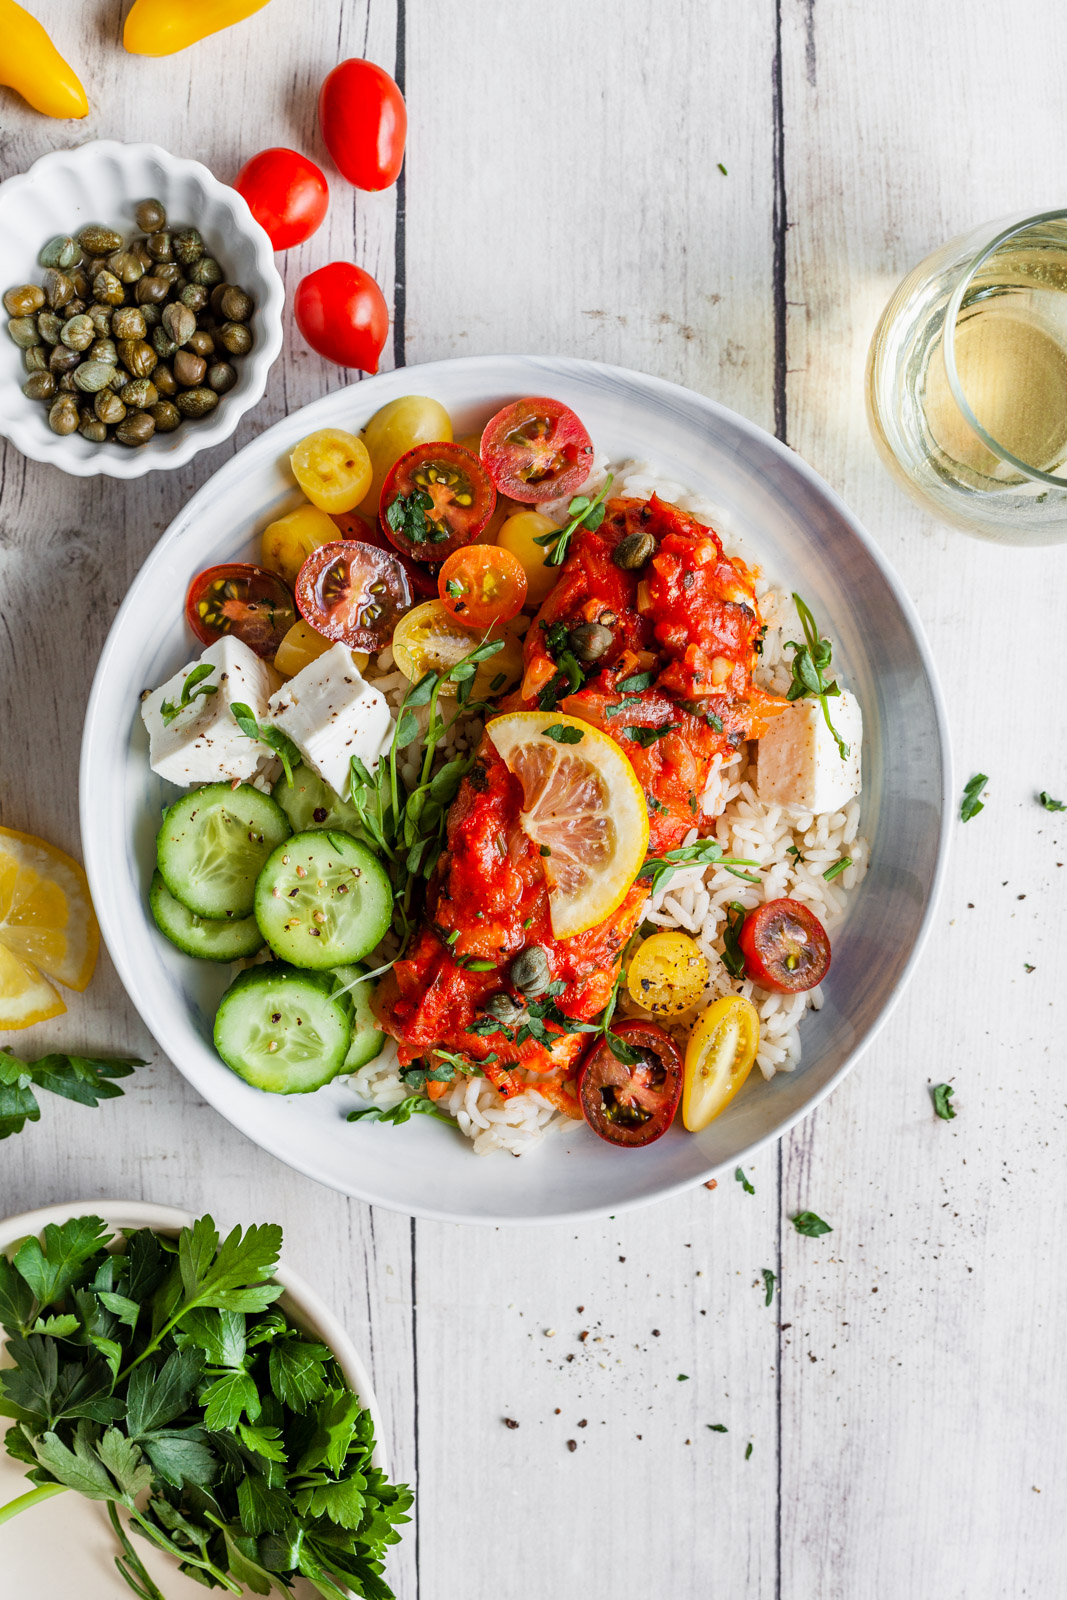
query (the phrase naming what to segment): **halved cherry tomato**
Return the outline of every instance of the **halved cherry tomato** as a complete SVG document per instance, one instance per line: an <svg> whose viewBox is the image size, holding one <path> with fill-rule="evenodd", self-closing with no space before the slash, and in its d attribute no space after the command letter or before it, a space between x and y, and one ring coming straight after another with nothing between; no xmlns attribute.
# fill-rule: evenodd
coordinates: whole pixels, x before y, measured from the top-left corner
<svg viewBox="0 0 1067 1600"><path fill-rule="evenodd" d="M612 1032L639 1056L635 1065L625 1064L617 1059L606 1041L594 1049L579 1072L577 1088L583 1114L592 1130L608 1143L631 1148L648 1145L662 1136L672 1123L682 1091L684 1063L669 1034L654 1024L623 1020Z"/></svg>
<svg viewBox="0 0 1067 1600"><path fill-rule="evenodd" d="M527 397L504 408L489 421L482 434L481 459L499 493L528 504L576 493L587 478L595 457L590 436L575 413L560 402L546 397Z"/></svg>
<svg viewBox="0 0 1067 1600"><path fill-rule="evenodd" d="M746 917L738 937L739 946L744 955L746 975L758 985L773 992L794 993L812 989L823 980L831 964L831 945L824 927L805 904L793 898L781 898L759 906Z"/></svg>
<svg viewBox="0 0 1067 1600"><path fill-rule="evenodd" d="M379 358L388 334L389 312L381 289L371 276L353 263L339 261L331 263L304 277L298 285L293 304L296 323L306 342L319 354L338 365L357 368L372 374L377 372Z"/></svg>
<svg viewBox="0 0 1067 1600"><path fill-rule="evenodd" d="M400 562L408 578L413 596L423 600L437 595L437 582L432 572L421 564L398 552L391 542L387 540L376 519L372 527L357 511L333 514L331 519L345 539L358 539L386 551Z"/></svg>
<svg viewBox="0 0 1067 1600"><path fill-rule="evenodd" d="M290 589L277 574L252 564L229 564L207 568L195 577L186 596L186 615L190 628L203 643L211 644L227 633L235 636L262 658L272 659L285 635L296 620L296 609Z"/></svg>
<svg viewBox="0 0 1067 1600"><path fill-rule="evenodd" d="M453 442L441 441L418 445L399 459L386 477L379 506L382 530L400 552L433 565L441 562L454 551L475 541L491 517L497 500L493 485L477 457Z"/></svg>
<svg viewBox="0 0 1067 1600"><path fill-rule="evenodd" d="M324 511L310 504L303 504L270 523L263 531L260 542L261 563L270 570L278 573L289 586L294 585L305 560L318 545L336 540L337 535L333 521Z"/></svg>
<svg viewBox="0 0 1067 1600"><path fill-rule="evenodd" d="M247 202L256 220L267 232L275 251L283 251L303 242L315 233L324 219L328 208L329 192L325 176L316 164L300 153L284 147L275 147L259 152L243 166L233 185Z"/></svg>
<svg viewBox="0 0 1067 1600"><path fill-rule="evenodd" d="M488 640L486 630L466 625L444 608L439 599L422 603L406 613L397 624L391 643L396 666L413 684L429 671L445 674L464 657ZM500 641L500 647L478 664L471 689L471 697L476 701L498 696L521 679L523 664L521 639L512 630L489 630L489 638ZM448 696L455 695L460 687L456 681L446 678L441 687L441 693Z"/></svg>
<svg viewBox="0 0 1067 1600"><path fill-rule="evenodd" d="M378 192L394 184L402 167L407 127L405 100L393 78L376 63L360 58L351 58L340 63L326 77L320 91L318 107L320 124L326 145L341 173L358 188Z"/></svg>
<svg viewBox="0 0 1067 1600"><path fill-rule="evenodd" d="M759 1016L751 1001L737 994L730 994L714 1002L703 1011L691 1033L686 1052L682 1110L684 1127L691 1132L701 1131L728 1105L746 1081L756 1058L759 1041Z"/></svg>
<svg viewBox="0 0 1067 1600"><path fill-rule="evenodd" d="M455 616L470 626L484 628L510 621L522 611L527 591L527 579L521 563L511 552L488 544L467 545L450 555L440 570L438 584L441 602Z"/></svg>
<svg viewBox="0 0 1067 1600"><path fill-rule="evenodd" d="M411 606L411 593L404 570L396 557L362 541L346 540L322 545L307 558L296 584L296 599L301 614L311 626L326 637L357 650L375 650L388 642L398 618Z"/></svg>
<svg viewBox="0 0 1067 1600"><path fill-rule="evenodd" d="M290 465L298 483L311 504L328 513L351 511L358 505L366 493L372 479L372 469L368 452L362 440L345 430L328 428L316 431L298 442L290 456Z"/></svg>

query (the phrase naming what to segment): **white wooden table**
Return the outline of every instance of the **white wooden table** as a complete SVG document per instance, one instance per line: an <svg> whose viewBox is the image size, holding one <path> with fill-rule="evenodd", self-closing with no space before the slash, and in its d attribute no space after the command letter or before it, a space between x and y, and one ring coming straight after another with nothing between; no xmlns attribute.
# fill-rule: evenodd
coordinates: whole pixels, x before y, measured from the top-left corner
<svg viewBox="0 0 1067 1600"><path fill-rule="evenodd" d="M662 1595L757 1600L1047 1600L1065 1593L1067 1305L1063 1276L1064 990L1067 821L1036 806L1036 790L1067 794L1061 622L1067 551L1021 552L975 543L920 514L885 477L868 439L861 396L865 345L891 285L933 245L981 219L1063 204L1064 11L1049 0L867 0L541 0L537 6L474 0L279 0L238 30L158 63L122 54L119 0L30 0L84 77L94 109L86 125L52 125L0 90L0 177L19 171L52 146L89 137L152 138L229 178L256 148L288 142L329 166L316 128L315 93L323 74L342 56L368 54L396 72L407 91L412 126L402 190L358 197L338 178L325 229L281 261L290 287L310 266L354 253L395 304L395 334L384 363L513 350L575 354L641 368L696 387L782 435L842 492L895 564L921 611L944 675L960 782L979 768L991 775L986 811L961 830L926 962L891 1023L833 1100L750 1168L754 1198L732 1180L616 1221L519 1233L416 1223L327 1192L261 1153L198 1100L144 1032L108 964L60 1022L10 1043L114 1048L151 1057L124 1099L94 1113L50 1099L41 1123L0 1147L0 1214L73 1197L138 1196L286 1226L287 1252L337 1306L374 1368L396 1473L418 1484L418 1517L390 1568L400 1600L646 1600ZM231 442L184 471L130 484L75 480L0 448L0 817L78 852L77 765L82 716L98 651L130 579L183 500L234 450L287 411L349 380L290 337L263 403ZM807 1206L834 1225L824 1240L797 1237L787 1217ZM958 1119L934 1119L927 1084L954 1082ZM764 1309L761 1268L779 1275L781 1297Z"/></svg>

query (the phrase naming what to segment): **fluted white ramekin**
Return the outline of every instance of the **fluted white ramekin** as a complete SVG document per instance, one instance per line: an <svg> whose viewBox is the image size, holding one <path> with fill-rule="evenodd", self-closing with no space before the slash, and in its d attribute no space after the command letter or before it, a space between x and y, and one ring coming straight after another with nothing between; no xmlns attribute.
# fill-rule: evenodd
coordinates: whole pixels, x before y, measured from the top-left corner
<svg viewBox="0 0 1067 1600"><path fill-rule="evenodd" d="M0 292L27 282L40 282L39 251L56 234L75 234L92 221L109 226L128 236L137 231L133 212L140 199L160 199L172 225L197 227L210 254L220 261L226 280L243 286L254 299L252 351L235 362L239 380L204 421L187 422L170 434L156 434L148 444L134 449L109 442L95 445L78 434L59 436L48 425L48 407L25 398L20 389L26 379L21 350L0 331L0 432L27 456L79 476L104 475L129 479L186 464L195 454L230 437L242 416L262 399L269 371L281 350L284 290L268 235L254 219L244 199L199 162L172 155L156 145L101 140L45 155L23 173L0 183Z"/></svg>

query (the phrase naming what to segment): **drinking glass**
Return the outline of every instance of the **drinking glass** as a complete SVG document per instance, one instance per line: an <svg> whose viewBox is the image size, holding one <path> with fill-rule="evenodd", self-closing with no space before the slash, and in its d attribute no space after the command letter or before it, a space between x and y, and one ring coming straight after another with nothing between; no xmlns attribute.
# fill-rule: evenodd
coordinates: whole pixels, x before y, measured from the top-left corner
<svg viewBox="0 0 1067 1600"><path fill-rule="evenodd" d="M1067 211L1055 211L980 227L949 242L918 265L898 287L882 315L872 340L867 369L868 417L875 442L890 471L924 507L977 537L1025 545L1044 545L1067 540Z"/></svg>

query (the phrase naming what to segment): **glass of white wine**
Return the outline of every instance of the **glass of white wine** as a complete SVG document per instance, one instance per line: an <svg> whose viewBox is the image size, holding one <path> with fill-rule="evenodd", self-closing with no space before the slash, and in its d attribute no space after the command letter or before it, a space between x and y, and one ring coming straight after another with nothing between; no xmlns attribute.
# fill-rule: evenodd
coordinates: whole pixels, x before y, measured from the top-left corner
<svg viewBox="0 0 1067 1600"><path fill-rule="evenodd" d="M871 345L867 373L868 416L876 445L893 474L923 506L977 537L1031 546L1067 541L1067 211L1056 211L979 228L946 244L916 267L897 289L881 317Z"/></svg>

